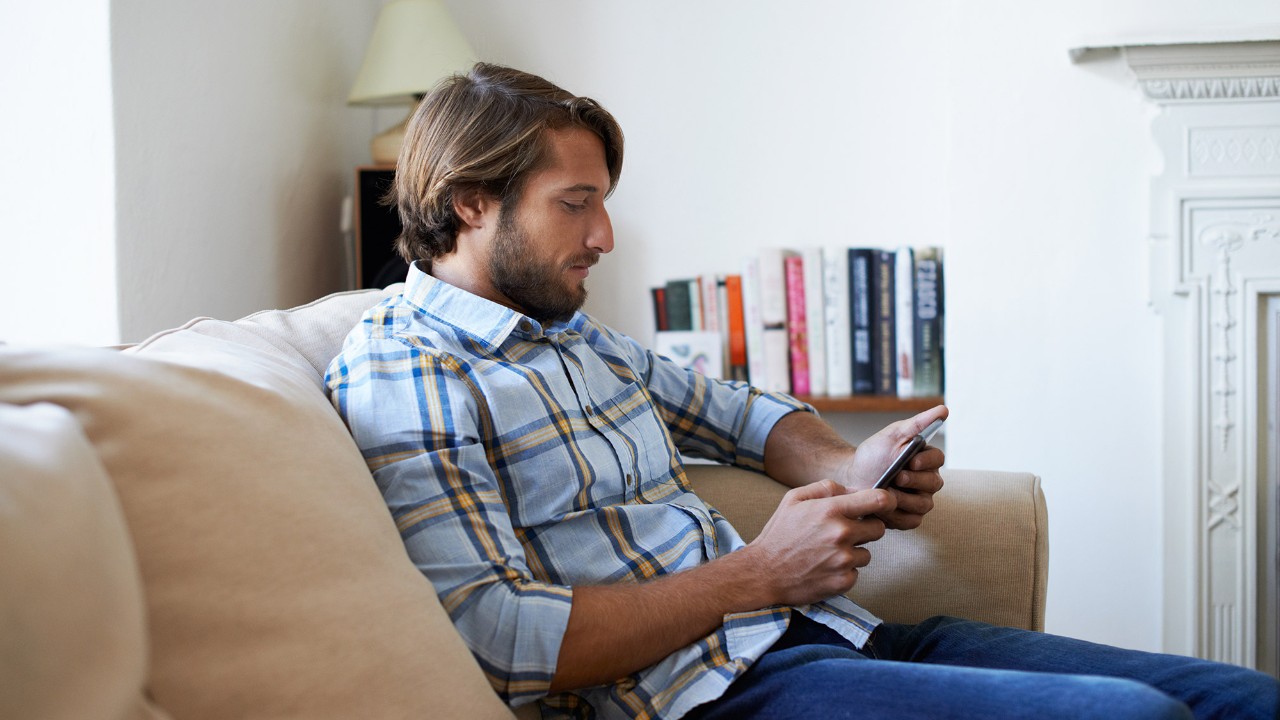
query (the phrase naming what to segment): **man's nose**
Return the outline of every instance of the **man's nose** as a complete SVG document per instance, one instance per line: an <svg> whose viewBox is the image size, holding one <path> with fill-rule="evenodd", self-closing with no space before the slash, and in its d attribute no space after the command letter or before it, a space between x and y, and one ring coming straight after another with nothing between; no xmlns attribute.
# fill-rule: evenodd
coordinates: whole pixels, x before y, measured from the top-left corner
<svg viewBox="0 0 1280 720"><path fill-rule="evenodd" d="M587 246L591 249L603 254L610 252L614 246L614 241L611 220L607 210L602 209L590 230L587 240Z"/></svg>

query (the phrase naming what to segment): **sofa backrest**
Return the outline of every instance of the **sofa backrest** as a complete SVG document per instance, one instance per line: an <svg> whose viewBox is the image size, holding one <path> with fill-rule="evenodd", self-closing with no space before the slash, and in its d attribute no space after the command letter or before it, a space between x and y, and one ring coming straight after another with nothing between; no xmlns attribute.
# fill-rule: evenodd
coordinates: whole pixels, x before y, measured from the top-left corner
<svg viewBox="0 0 1280 720"><path fill-rule="evenodd" d="M47 402L70 410L112 481L134 547L146 600L150 655L147 689L158 705L178 718L306 718L451 717L511 718L441 608L431 586L407 557L393 522L347 430L321 390L322 371L362 312L387 294L383 291L339 294L293 310L265 312L233 323L201 319L154 337L123 353L105 350L41 351L0 350L0 404L24 406Z"/></svg>

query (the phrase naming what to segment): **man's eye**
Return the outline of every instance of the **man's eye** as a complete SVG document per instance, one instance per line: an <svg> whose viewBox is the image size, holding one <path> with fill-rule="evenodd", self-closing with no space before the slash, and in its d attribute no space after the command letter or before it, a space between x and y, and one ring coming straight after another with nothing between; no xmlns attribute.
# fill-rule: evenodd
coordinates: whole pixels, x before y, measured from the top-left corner
<svg viewBox="0 0 1280 720"><path fill-rule="evenodd" d="M566 201L562 201L562 205L570 212L580 212L586 209L586 204L576 204Z"/></svg>

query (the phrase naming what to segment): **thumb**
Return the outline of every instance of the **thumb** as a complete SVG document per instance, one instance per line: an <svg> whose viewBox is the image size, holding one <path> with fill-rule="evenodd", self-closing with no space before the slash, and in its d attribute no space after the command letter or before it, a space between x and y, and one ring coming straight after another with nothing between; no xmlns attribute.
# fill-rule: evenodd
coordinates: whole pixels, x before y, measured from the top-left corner
<svg viewBox="0 0 1280 720"><path fill-rule="evenodd" d="M783 502L787 504L793 504L808 500L831 497L845 494L848 489L843 485L833 480L826 479L790 490L785 494Z"/></svg>
<svg viewBox="0 0 1280 720"><path fill-rule="evenodd" d="M913 417L899 422L895 428L903 439L908 439L922 432L931 424L937 420L947 418L950 410L942 404L920 413Z"/></svg>

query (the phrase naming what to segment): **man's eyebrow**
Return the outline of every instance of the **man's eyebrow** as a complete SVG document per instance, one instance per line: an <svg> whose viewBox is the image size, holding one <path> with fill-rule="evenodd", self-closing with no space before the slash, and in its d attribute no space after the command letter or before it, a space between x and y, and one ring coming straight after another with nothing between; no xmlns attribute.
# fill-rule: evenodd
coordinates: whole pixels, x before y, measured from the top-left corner
<svg viewBox="0 0 1280 720"><path fill-rule="evenodd" d="M572 186L561 189L561 192L584 192L595 193L599 192L599 188L594 185L584 183L580 183Z"/></svg>

